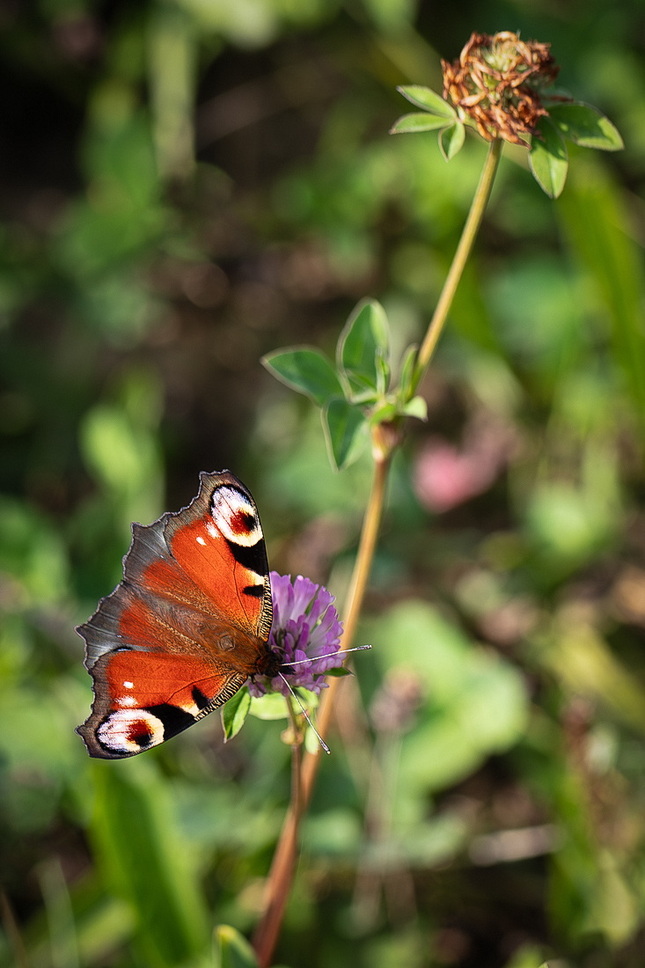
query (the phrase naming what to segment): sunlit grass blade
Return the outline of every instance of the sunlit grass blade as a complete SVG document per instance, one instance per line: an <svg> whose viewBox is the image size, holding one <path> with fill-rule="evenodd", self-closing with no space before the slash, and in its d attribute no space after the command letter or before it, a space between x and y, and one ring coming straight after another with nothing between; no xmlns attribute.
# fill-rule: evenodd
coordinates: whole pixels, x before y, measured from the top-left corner
<svg viewBox="0 0 645 968"><path fill-rule="evenodd" d="M49 929L50 950L52 968L79 968L80 964L76 931L68 887L58 858L52 856L42 867L40 879Z"/></svg>
<svg viewBox="0 0 645 968"><path fill-rule="evenodd" d="M623 375L625 387L634 402L634 413L641 426L641 434L645 433L645 356L642 331L643 275L641 261L618 190L600 165L587 163L583 167L581 158L576 158L576 174L559 205L566 232L575 255L586 271L589 286L596 302L588 308L594 315L604 317L609 321L608 334L613 357Z"/></svg>
<svg viewBox="0 0 645 968"><path fill-rule="evenodd" d="M228 925L220 925L214 931L214 968L257 968L258 962L252 947L244 937L234 928Z"/></svg>
<svg viewBox="0 0 645 968"><path fill-rule="evenodd" d="M97 850L107 883L112 891L129 902L136 917L136 929L133 942L144 963L152 968L173 968L203 954L208 947L207 916L198 887L195 867L174 822L167 788L150 765L127 761L119 764L95 764L93 770L96 795L93 828Z"/></svg>

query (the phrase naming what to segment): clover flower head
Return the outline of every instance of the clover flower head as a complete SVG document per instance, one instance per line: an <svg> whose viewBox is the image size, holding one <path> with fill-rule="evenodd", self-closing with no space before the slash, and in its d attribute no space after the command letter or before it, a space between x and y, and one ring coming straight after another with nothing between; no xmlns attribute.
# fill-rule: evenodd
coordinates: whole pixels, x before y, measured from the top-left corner
<svg viewBox="0 0 645 968"><path fill-rule="evenodd" d="M342 657L337 654L340 645L342 626L333 604L334 598L324 586L315 584L307 578L298 575L294 580L271 571L270 575L273 603L273 621L268 643L270 649L282 658L281 673L292 688L302 686L316 693L326 687L325 673L342 665ZM278 675L272 678L256 677L248 684L252 696L261 696L269 692L279 692L287 696L290 690L282 677Z"/></svg>
<svg viewBox="0 0 645 968"><path fill-rule="evenodd" d="M524 42L514 33L506 31L493 35L473 33L457 60L453 63L442 61L444 84L444 97L455 106L462 120L470 120L483 138L489 141L498 138L517 144L525 144L537 133L539 120L548 113L542 104L540 95L542 90L554 81L559 69L550 53L550 45L533 41Z"/></svg>

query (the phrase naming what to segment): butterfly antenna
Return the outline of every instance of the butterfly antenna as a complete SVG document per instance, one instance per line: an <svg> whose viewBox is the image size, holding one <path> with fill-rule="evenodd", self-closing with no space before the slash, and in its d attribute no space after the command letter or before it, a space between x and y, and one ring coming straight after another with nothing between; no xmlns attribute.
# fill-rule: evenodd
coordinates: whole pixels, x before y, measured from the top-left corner
<svg viewBox="0 0 645 968"><path fill-rule="evenodd" d="M369 644L361 645L361 646L338 650L334 652L327 653L323 656L309 657L299 660L295 660L283 663L283 666L288 667L309 662L314 662L321 658L325 658L332 657L336 655L343 655L347 653L368 650L369 650L373 647Z"/></svg>
<svg viewBox="0 0 645 968"><path fill-rule="evenodd" d="M280 671L278 674L287 687L290 693L296 701L305 719L317 738L322 748L329 755L331 751L316 728L303 703L284 675Z"/></svg>

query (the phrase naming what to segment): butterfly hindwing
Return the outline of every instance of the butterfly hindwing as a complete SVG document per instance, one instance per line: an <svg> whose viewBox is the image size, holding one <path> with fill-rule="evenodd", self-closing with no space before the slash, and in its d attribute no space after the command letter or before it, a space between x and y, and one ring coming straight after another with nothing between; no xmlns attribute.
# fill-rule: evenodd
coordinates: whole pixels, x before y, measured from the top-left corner
<svg viewBox="0 0 645 968"><path fill-rule="evenodd" d="M167 740L230 698L250 676L268 669L276 662L267 645L272 610L266 553L257 510L249 492L231 473L202 474L199 493L189 506L175 514L166 514L149 526L133 525L133 541L124 561L124 578L114 591L101 601L93 617L78 629L86 643L86 665L93 678L95 698L91 715L79 730L91 755L108 758L126 757Z"/></svg>
<svg viewBox="0 0 645 968"><path fill-rule="evenodd" d="M246 678L242 673L216 673L207 662L201 663L193 657L183 659L178 655L123 649L102 657L91 671L95 682L95 700L92 713L87 722L78 728L92 756L107 758L122 758L159 744L179 733L228 699L242 686Z"/></svg>

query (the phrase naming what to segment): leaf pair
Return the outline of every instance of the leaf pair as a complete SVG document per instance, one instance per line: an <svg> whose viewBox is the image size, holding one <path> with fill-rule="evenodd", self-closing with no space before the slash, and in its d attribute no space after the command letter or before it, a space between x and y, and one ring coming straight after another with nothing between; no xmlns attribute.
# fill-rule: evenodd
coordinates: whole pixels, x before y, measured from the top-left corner
<svg viewBox="0 0 645 968"><path fill-rule="evenodd" d="M580 101L558 99L544 105L548 110L548 116L542 118L538 124L541 137L533 136L528 160L532 174L545 193L552 198L558 198L564 187L568 170L568 154L566 141L588 148L610 151L623 149L623 141L615 126L595 108Z"/></svg>
<svg viewBox="0 0 645 968"><path fill-rule="evenodd" d="M368 442L370 427L384 421L391 421L405 414L425 419L425 402L419 397L414 398L416 352L410 349L403 363L401 384L397 391L390 391L391 373L389 357L389 323L383 307L375 300L367 299L360 302L350 316L340 335L337 345L335 365L319 350L309 347L291 347L268 354L262 361L266 368L283 383L310 398L321 410L324 431L332 464L339 470L355 459Z"/></svg>
<svg viewBox="0 0 645 968"><path fill-rule="evenodd" d="M568 171L568 156L566 141L585 147L609 151L623 149L623 141L615 126L596 108L574 99L564 91L542 100L543 106L549 113L538 121L538 133L532 137L529 152L529 165L534 178L549 197L556 198L562 193ZM412 113L399 118L391 129L391 133L411 133L438 130L440 149L445 159L449 160L456 155L464 143L466 121L462 120L453 106L429 88L415 85L397 88L415 106L422 108L423 113Z"/></svg>
<svg viewBox="0 0 645 968"><path fill-rule="evenodd" d="M423 109L423 113L414 113L403 116L397 120L390 130L391 134L420 132L434 130L439 130L439 147L446 161L451 160L462 148L465 138L465 125L460 119L455 108L435 92L428 88L417 85L397 87L396 89L414 105Z"/></svg>

